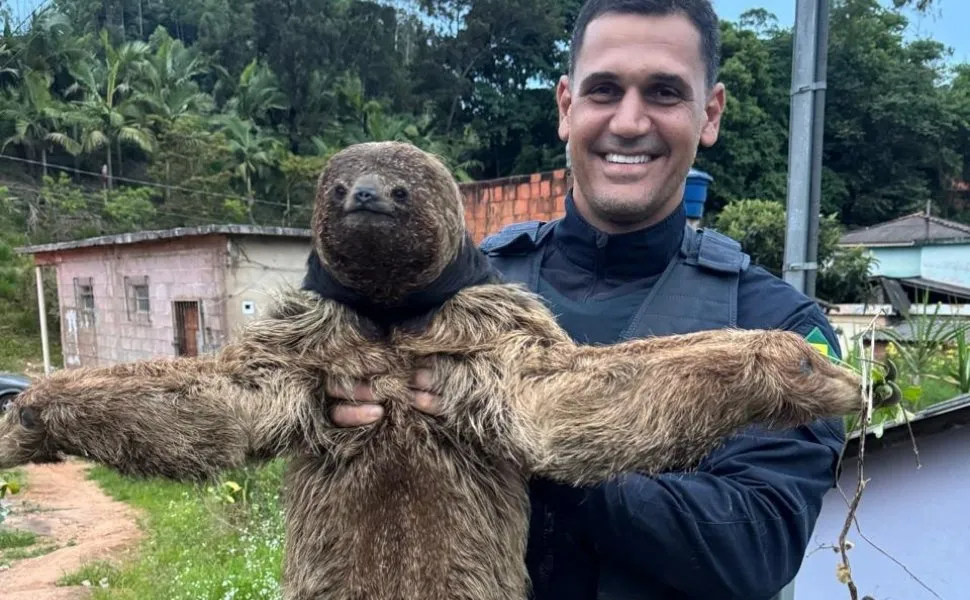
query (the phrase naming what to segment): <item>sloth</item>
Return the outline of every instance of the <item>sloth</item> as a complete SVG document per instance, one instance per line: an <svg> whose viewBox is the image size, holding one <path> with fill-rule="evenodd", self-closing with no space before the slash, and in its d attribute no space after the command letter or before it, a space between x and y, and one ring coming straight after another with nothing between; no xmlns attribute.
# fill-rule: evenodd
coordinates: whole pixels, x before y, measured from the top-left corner
<svg viewBox="0 0 970 600"><path fill-rule="evenodd" d="M783 429L862 410L864 390L858 375L832 362L793 332L761 330L718 330L628 341L610 346L579 346L566 335L539 297L519 285L502 281L465 229L460 189L442 160L409 144L387 142L352 145L333 155L318 179L311 225L313 243L302 287L277 290L274 305L214 354L62 370L34 381L0 423L0 468L79 456L131 475L202 481L245 463L286 457L283 596L290 600L525 600L530 586L524 560L529 506L526 486L536 475L572 485L595 485L627 471L649 475L694 467L728 436L754 423ZM338 427L330 418L335 401L323 392L331 385L350 390L355 381L367 378L386 409L384 419L365 427ZM411 408L408 381L417 367L430 368L443 411L431 416Z"/></svg>

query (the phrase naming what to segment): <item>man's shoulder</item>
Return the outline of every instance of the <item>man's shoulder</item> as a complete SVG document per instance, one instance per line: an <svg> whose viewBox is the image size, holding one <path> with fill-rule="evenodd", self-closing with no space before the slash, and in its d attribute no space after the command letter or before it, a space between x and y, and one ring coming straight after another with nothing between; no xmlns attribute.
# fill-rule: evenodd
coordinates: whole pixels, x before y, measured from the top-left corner
<svg viewBox="0 0 970 600"><path fill-rule="evenodd" d="M817 302L761 266L752 264L745 270L740 279L738 293L738 326L748 329L766 328L790 330L805 336L811 336L817 329L817 335L823 335L830 345L838 343L834 332L824 312Z"/></svg>
<svg viewBox="0 0 970 600"><path fill-rule="evenodd" d="M487 254L498 255L533 251L540 246L546 233L553 227L556 221L545 222L547 221L529 220L506 225L497 231L486 236L479 244L479 249Z"/></svg>

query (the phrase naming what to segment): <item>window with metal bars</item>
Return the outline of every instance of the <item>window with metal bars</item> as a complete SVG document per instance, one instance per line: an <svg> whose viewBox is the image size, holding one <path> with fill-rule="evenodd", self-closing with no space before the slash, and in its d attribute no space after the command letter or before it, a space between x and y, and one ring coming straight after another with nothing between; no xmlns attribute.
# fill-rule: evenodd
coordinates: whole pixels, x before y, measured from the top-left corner
<svg viewBox="0 0 970 600"><path fill-rule="evenodd" d="M148 276L143 276L137 277L125 276L125 289L127 316L129 321L146 323L150 322L151 304L149 290L149 280Z"/></svg>
<svg viewBox="0 0 970 600"><path fill-rule="evenodd" d="M78 318L78 325L81 327L93 327L95 319L95 301L93 287L93 278L89 277L75 277L73 280L74 286L75 302Z"/></svg>

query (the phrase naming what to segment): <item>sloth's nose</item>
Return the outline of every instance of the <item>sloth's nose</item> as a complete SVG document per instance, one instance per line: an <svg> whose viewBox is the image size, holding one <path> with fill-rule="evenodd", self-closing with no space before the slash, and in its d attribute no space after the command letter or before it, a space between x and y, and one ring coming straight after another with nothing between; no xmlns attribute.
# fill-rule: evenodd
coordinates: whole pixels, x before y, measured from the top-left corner
<svg viewBox="0 0 970 600"><path fill-rule="evenodd" d="M378 194L375 188L361 186L356 188L353 195L355 202L364 205L369 204L378 200Z"/></svg>

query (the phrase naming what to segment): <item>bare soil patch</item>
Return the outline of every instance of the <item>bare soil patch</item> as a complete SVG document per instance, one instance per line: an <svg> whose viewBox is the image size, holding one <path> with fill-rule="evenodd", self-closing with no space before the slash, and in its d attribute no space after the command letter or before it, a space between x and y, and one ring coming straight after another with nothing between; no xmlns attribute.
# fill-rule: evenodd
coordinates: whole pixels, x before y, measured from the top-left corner
<svg viewBox="0 0 970 600"><path fill-rule="evenodd" d="M83 586L61 587L56 585L57 580L91 561L117 559L134 547L142 535L137 523L138 513L128 505L110 498L92 481L86 478L87 463L73 458L62 463L47 465L29 465L23 468L27 475L27 489L9 498L12 511L3 524L3 528L32 532L38 537L32 548L39 552L50 551L38 556L10 560L11 566L0 571L0 596L6 600L76 600L89 597L89 589Z"/></svg>

